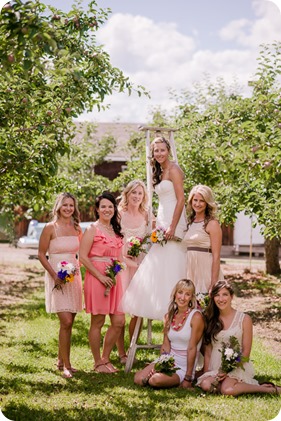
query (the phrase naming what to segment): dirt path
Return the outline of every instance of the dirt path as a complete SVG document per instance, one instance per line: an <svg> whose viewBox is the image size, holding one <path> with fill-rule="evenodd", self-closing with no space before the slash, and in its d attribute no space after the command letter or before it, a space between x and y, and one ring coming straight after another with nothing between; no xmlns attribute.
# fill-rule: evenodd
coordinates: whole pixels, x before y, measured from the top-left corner
<svg viewBox="0 0 281 421"><path fill-rule="evenodd" d="M280 280L274 277L264 276L263 272L265 264L262 259L251 262L251 272L247 273L250 266L248 259L239 259L223 257L222 269L225 276L232 284L235 291L234 306L239 309L246 312L251 315L254 325L254 334L261 338L266 347L273 353L281 358L281 312L280 303L281 289ZM5 307L23 301L29 295L32 290L43 287L44 282L42 266L36 258L37 254L36 250L29 250L17 249L6 244L0 244L0 308Z"/></svg>

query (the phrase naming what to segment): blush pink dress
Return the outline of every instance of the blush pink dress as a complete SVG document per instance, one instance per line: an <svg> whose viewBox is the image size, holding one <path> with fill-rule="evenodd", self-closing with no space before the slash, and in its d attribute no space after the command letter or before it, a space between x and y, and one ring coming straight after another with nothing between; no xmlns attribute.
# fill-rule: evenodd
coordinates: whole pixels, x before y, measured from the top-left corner
<svg viewBox="0 0 281 421"><path fill-rule="evenodd" d="M54 281L47 271L45 273L45 300L46 310L48 313L67 312L76 313L82 311L82 282L78 258L79 244L79 236L62 236L60 237L56 237L50 241L48 253L49 257L49 262L55 271L58 271L57 265L62 261L66 261L74 264L77 268L74 281L63 285L61 290L54 289Z"/></svg>
<svg viewBox="0 0 281 421"><path fill-rule="evenodd" d="M112 314L123 314L118 308L122 295L122 285L120 273L116 276L116 284L111 288L108 296L104 296L105 286L96 278L90 272L86 271L84 285L84 295L86 312L95 315L101 314L105 315ZM94 266L99 272L105 274L106 267L111 265L113 259L119 260L119 258L123 244L122 238L118 236L110 237L112 236L107 235L98 228L96 228L96 234L92 246L88 255Z"/></svg>

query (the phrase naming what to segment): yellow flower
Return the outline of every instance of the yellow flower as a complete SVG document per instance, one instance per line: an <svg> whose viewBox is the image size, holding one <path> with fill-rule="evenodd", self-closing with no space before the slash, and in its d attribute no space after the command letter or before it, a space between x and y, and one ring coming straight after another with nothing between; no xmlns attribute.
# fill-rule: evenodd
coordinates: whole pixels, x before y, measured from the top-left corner
<svg viewBox="0 0 281 421"><path fill-rule="evenodd" d="M157 238L158 240L157 236L156 231L154 231L151 233L151 237L150 237L152 242L154 243L157 242Z"/></svg>
<svg viewBox="0 0 281 421"><path fill-rule="evenodd" d="M66 282L73 282L74 280L74 274L69 274L71 275L67 275L65 279L66 279Z"/></svg>

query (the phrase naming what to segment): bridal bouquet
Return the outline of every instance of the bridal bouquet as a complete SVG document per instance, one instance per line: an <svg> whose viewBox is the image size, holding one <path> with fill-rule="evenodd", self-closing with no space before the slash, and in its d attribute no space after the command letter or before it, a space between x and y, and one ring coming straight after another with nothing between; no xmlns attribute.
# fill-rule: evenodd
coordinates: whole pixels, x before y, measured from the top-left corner
<svg viewBox="0 0 281 421"><path fill-rule="evenodd" d="M145 238L137 237L130 237L128 240L129 249L128 249L127 253L129 256L138 257L142 252L146 253L147 251L144 245L145 245L148 238L148 236L143 237Z"/></svg>
<svg viewBox="0 0 281 421"><path fill-rule="evenodd" d="M166 230L162 227L156 227L151 234L150 237L151 242L155 244L156 243L160 244L162 246L167 243L167 241L165 237Z"/></svg>
<svg viewBox="0 0 281 421"><path fill-rule="evenodd" d="M77 267L72 263L70 263L66 261L62 261L57 264L58 273L57 271L57 274L58 278L63 281L64 285L65 284L69 282L73 282L74 281L74 277L77 272ZM55 285L53 289L61 289L61 285Z"/></svg>
<svg viewBox="0 0 281 421"><path fill-rule="evenodd" d="M196 296L197 303L198 303L200 307L203 312L205 311L210 301L210 297L208 293L197 293Z"/></svg>
<svg viewBox="0 0 281 421"><path fill-rule="evenodd" d="M115 276L121 271L126 269L126 264L119 261L115 259L110 259L112 260L112 264L111 265L106 267L105 274L111 278L113 282L114 285L116 285L116 280ZM108 296L110 291L110 287L107 287L105 290L104 295L107 296Z"/></svg>
<svg viewBox="0 0 281 421"><path fill-rule="evenodd" d="M177 371L178 367L175 366L175 362L174 357L170 354L163 354L156 360L155 364L154 369L156 372L160 372L170 376Z"/></svg>
<svg viewBox="0 0 281 421"><path fill-rule="evenodd" d="M221 360L221 365L218 373L228 373L235 369L239 367L244 370L243 363L249 361L249 357L243 357L238 339L234 336L230 336L229 341L227 342L222 342L222 349L218 350L222 353ZM215 382L212 383L212 387L210 391L215 394L218 390L219 380L220 379L216 378Z"/></svg>

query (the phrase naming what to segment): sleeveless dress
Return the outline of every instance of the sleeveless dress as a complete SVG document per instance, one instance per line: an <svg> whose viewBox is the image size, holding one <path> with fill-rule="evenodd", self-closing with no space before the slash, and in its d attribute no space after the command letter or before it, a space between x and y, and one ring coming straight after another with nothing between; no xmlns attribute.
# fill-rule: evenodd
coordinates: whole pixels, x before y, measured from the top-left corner
<svg viewBox="0 0 281 421"><path fill-rule="evenodd" d="M167 311L172 290L176 283L181 279L186 277L186 251L181 242L169 241L163 246L157 243L152 245L148 253L144 258L125 293L122 302L122 308L124 312L137 316L152 319L162 320ZM161 226L167 229L170 225L177 201L172 181L168 180L163 180L154 188L159 197L159 203L156 226ZM185 215L183 210L175 232L176 236L183 238L184 232L186 228Z"/></svg>
<svg viewBox="0 0 281 421"><path fill-rule="evenodd" d="M238 340L240 345L240 349L242 349L242 342L243 330L242 325L245 314L237 311L230 326L227 330L223 330L218 333L217 337L217 341L212 341L212 349L210 361L208 371L198 378L197 384L199 387L203 379L210 376L215 377L218 373L221 363L221 354L219 351L222 347L222 342L228 342L230 337L231 336L235 336ZM243 364L244 370L239 367L235 369L228 373L228 377L237 379L240 382L244 382L248 384L258 384L258 381L254 377L254 368L252 362L249 361Z"/></svg>
<svg viewBox="0 0 281 421"><path fill-rule="evenodd" d="M211 283L212 258L210 237L204 228L204 221L200 222L194 222L190 224L189 228L184 237L183 244L188 247L197 247L205 249L205 251L187 250L187 271L186 278L192 280L195 286L196 293L208 293ZM220 269L218 281L224 279L222 271Z"/></svg>
<svg viewBox="0 0 281 421"><path fill-rule="evenodd" d="M135 237L144 238L147 233L148 233L146 220L144 219L142 224L139 227L133 228L126 227L122 222L122 218L121 217L121 222L122 232L124 236L123 240L124 244L124 254L127 254L128 245L127 245L129 237ZM131 280L136 272L137 268L127 266L126 270L121 274L123 289L123 294L125 291L128 287ZM136 262L140 263L146 255L144 253L140 253L140 255L136 258Z"/></svg>
<svg viewBox="0 0 281 421"><path fill-rule="evenodd" d="M180 382L182 382L185 376L187 369L187 350L189 342L191 335L191 321L194 314L200 310L192 309L187 318L184 325L181 329L177 331L171 328L169 329L168 333L168 337L170 341L171 345L171 349L170 354L174 355L175 362L175 366L180 368L175 372L180 378ZM202 338L197 345L197 354L195 360L194 366L192 372L193 379L195 375L195 371L199 355L199 351L202 343Z"/></svg>
<svg viewBox="0 0 281 421"><path fill-rule="evenodd" d="M49 262L54 270L57 272L57 264L62 261L66 261L74 264L77 268L77 274L76 274L73 282L62 285L62 290L54 289L55 282L46 270L45 275L45 300L46 310L48 313L67 312L76 313L82 311L82 282L78 258L79 244L79 236L62 236L60 237L56 237L50 241L48 252L49 258Z"/></svg>
<svg viewBox="0 0 281 421"><path fill-rule="evenodd" d="M95 315L101 314L105 315L112 314L122 314L118 309L119 304L122 297L122 285L120 273L116 276L116 284L111 288L108 296L104 296L105 286L94 276L86 270L84 284L84 297L86 312ZM105 275L106 268L111 265L113 259L119 259L123 242L121 237L117 236L112 237L106 234L97 227L96 232L92 246L88 255L96 269Z"/></svg>

